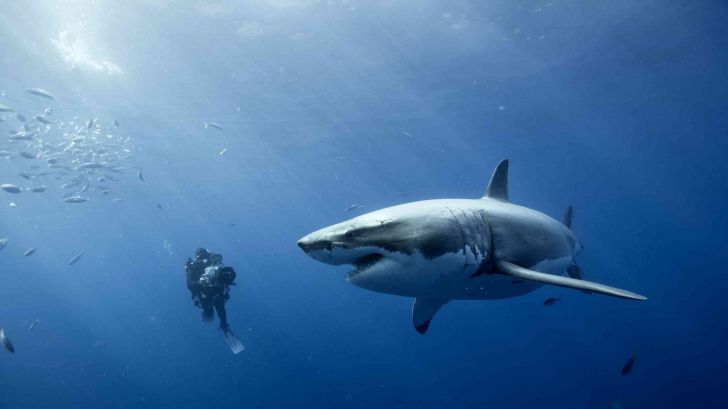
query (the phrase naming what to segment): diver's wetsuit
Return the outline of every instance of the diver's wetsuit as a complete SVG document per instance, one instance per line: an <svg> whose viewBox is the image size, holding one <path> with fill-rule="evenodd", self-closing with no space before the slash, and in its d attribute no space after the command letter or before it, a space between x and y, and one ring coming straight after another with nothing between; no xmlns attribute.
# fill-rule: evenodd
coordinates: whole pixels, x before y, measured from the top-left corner
<svg viewBox="0 0 728 409"><path fill-rule="evenodd" d="M220 320L220 328L224 330L229 329L225 307L225 303L229 298L228 288L227 285L218 284L212 285L201 285L200 278L204 273L206 268L212 265L209 257L201 259L197 256L195 260L188 259L186 266L187 287L191 293L194 305L202 309L202 317L203 321L212 321L214 315L213 308L217 311L217 314Z"/></svg>

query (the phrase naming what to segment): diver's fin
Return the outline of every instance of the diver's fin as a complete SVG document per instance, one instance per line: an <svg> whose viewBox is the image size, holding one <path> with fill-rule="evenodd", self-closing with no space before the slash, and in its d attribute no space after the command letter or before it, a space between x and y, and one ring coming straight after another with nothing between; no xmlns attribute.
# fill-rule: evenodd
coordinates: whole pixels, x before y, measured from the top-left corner
<svg viewBox="0 0 728 409"><path fill-rule="evenodd" d="M450 300L444 299L420 298L416 298L413 304L412 313L413 323L415 328L420 334L424 334L428 329L431 320L440 308Z"/></svg>
<svg viewBox="0 0 728 409"><path fill-rule="evenodd" d="M644 296L628 291L588 281L538 272L521 267L509 262L503 261L497 261L496 266L498 272L522 279L537 282L575 289L590 291L612 296L637 300L647 300Z"/></svg>
<svg viewBox="0 0 728 409"><path fill-rule="evenodd" d="M578 265L574 264L573 264L567 269L567 273L571 278L576 279L582 280L583 278L583 273L581 269Z"/></svg>
<svg viewBox="0 0 728 409"><path fill-rule="evenodd" d="M567 209L563 219L563 223L567 228L571 229L573 214L573 209L570 205Z"/></svg>
<svg viewBox="0 0 728 409"><path fill-rule="evenodd" d="M229 330L224 330L224 337L229 347L234 354L237 354L245 350L245 347L233 332Z"/></svg>
<svg viewBox="0 0 728 409"><path fill-rule="evenodd" d="M490 181L483 197L487 197L504 201L508 201L508 166L509 162L508 159L503 159L497 166L492 175Z"/></svg>

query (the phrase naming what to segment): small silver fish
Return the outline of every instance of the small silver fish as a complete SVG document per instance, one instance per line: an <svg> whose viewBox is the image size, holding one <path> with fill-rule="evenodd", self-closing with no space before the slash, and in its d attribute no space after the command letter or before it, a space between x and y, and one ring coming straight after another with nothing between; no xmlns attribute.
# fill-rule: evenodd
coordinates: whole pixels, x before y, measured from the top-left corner
<svg viewBox="0 0 728 409"><path fill-rule="evenodd" d="M5 349L13 354L15 350L13 345L9 339L6 335L3 328L0 328L0 343L2 343Z"/></svg>
<svg viewBox="0 0 728 409"><path fill-rule="evenodd" d="M224 155L227 151L227 148L225 148L217 154L220 156Z"/></svg>
<svg viewBox="0 0 728 409"><path fill-rule="evenodd" d="M1 189L9 193L17 194L22 192L21 188L15 185L11 184L2 184L1 186L0 184L0 189Z"/></svg>
<svg viewBox="0 0 728 409"><path fill-rule="evenodd" d="M33 255L36 251L36 249L34 248L30 248L22 255L25 257L27 257Z"/></svg>
<svg viewBox="0 0 728 409"><path fill-rule="evenodd" d="M13 112L17 111L15 109L10 107L3 104L0 104L0 112Z"/></svg>
<svg viewBox="0 0 728 409"><path fill-rule="evenodd" d="M53 110L51 107L49 107L45 109L45 112L44 110L45 115L49 115L53 114L54 111Z"/></svg>
<svg viewBox="0 0 728 409"><path fill-rule="evenodd" d="M72 203L74 204L87 202L89 199L89 198L78 196L73 196L66 198L63 200L67 203Z"/></svg>
<svg viewBox="0 0 728 409"><path fill-rule="evenodd" d="M50 124L53 122L40 115L36 115L35 118L38 122L45 124Z"/></svg>
<svg viewBox="0 0 728 409"><path fill-rule="evenodd" d="M30 187L30 191L36 193L42 193L46 191L47 190L46 186L39 186L31 188Z"/></svg>
<svg viewBox="0 0 728 409"><path fill-rule="evenodd" d="M121 126L120 125L119 121L115 119L113 122L113 124L117 127Z"/></svg>
<svg viewBox="0 0 728 409"><path fill-rule="evenodd" d="M2 237L4 238L0 238L0 250L2 250L6 245L8 241L8 238L6 237Z"/></svg>
<svg viewBox="0 0 728 409"><path fill-rule="evenodd" d="M353 204L349 206L343 211L347 212L361 208L365 207L364 206L360 204Z"/></svg>
<svg viewBox="0 0 728 409"><path fill-rule="evenodd" d="M35 159L36 157L37 156L33 154L28 152L22 151L24 152L20 152L20 154L23 158L30 159Z"/></svg>
<svg viewBox="0 0 728 409"><path fill-rule="evenodd" d="M204 127L205 129L210 128L214 128L221 131L223 130L223 128L220 124L213 122L204 122Z"/></svg>
<svg viewBox="0 0 728 409"><path fill-rule="evenodd" d="M78 169L99 169L104 167L104 165L99 163L96 163L90 162L88 163L84 163L78 166Z"/></svg>
<svg viewBox="0 0 728 409"><path fill-rule="evenodd" d="M53 100L57 99L51 94L47 91L44 90L40 88L31 88L26 90L26 92L30 93L30 94L46 98Z"/></svg>
<svg viewBox="0 0 728 409"><path fill-rule="evenodd" d="M68 265L70 266L74 264L79 261L82 257L84 255L85 251L83 251L75 255L68 261Z"/></svg>
<svg viewBox="0 0 728 409"><path fill-rule="evenodd" d="M24 115L19 113L16 116L17 119L22 122L26 122L26 119Z"/></svg>
<svg viewBox="0 0 728 409"><path fill-rule="evenodd" d="M561 301L561 298L551 297L552 298L547 298L543 303L543 305L548 307L551 306L552 306Z"/></svg>
<svg viewBox="0 0 728 409"><path fill-rule="evenodd" d="M142 181L144 182L145 180L141 171L139 171L138 174L138 178Z"/></svg>
<svg viewBox="0 0 728 409"><path fill-rule="evenodd" d="M36 318L33 322L32 321L28 327L28 331L33 331L37 325L38 325L40 321L37 319Z"/></svg>
<svg viewBox="0 0 728 409"><path fill-rule="evenodd" d="M68 183L61 186L64 189L72 188L77 186L80 185L80 182L71 182L73 183Z"/></svg>

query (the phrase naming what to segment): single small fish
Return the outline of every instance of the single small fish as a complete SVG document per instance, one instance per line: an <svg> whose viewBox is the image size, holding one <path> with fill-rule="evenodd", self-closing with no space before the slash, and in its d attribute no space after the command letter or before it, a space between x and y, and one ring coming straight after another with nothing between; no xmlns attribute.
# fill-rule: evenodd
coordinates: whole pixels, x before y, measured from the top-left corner
<svg viewBox="0 0 728 409"><path fill-rule="evenodd" d="M3 104L0 104L0 112L13 112L17 111L15 109L10 107Z"/></svg>
<svg viewBox="0 0 728 409"><path fill-rule="evenodd" d="M34 175L22 172L21 172L17 174L25 179L29 180L33 178L34 176Z"/></svg>
<svg viewBox="0 0 728 409"><path fill-rule="evenodd" d="M102 177L98 177L97 180L97 181L101 183L106 182L107 179L105 177L101 176Z"/></svg>
<svg viewBox="0 0 728 409"><path fill-rule="evenodd" d="M75 255L68 261L68 265L70 266L74 264L80 260L85 253L85 251L83 251Z"/></svg>
<svg viewBox="0 0 728 409"><path fill-rule="evenodd" d="M24 152L20 152L20 156L27 159L35 159L36 157L37 156L33 154L28 152L22 151Z"/></svg>
<svg viewBox="0 0 728 409"><path fill-rule="evenodd" d="M21 188L15 185L11 184L2 184L1 186L0 184L0 189L1 189L9 193L17 194L22 192Z"/></svg>
<svg viewBox="0 0 728 409"><path fill-rule="evenodd" d="M9 139L12 141L33 141L36 134L35 132L29 133L23 131L11 136Z"/></svg>
<svg viewBox="0 0 728 409"><path fill-rule="evenodd" d="M36 249L34 248L30 248L22 255L25 257L27 257L33 255L36 251Z"/></svg>
<svg viewBox="0 0 728 409"><path fill-rule="evenodd" d="M634 356L630 357L624 365L621 371L622 376L626 376L627 375L632 371L636 358L636 356L632 355Z"/></svg>
<svg viewBox="0 0 728 409"><path fill-rule="evenodd" d="M349 206L343 211L347 212L361 208L365 207L364 206L360 204L353 204Z"/></svg>
<svg viewBox="0 0 728 409"><path fill-rule="evenodd" d="M560 298L552 297L551 298L547 298L543 303L543 305L548 307L551 306L552 306L561 301L561 299Z"/></svg>
<svg viewBox="0 0 728 409"><path fill-rule="evenodd" d="M227 151L227 148L225 148L217 154L220 156L224 155Z"/></svg>
<svg viewBox="0 0 728 409"><path fill-rule="evenodd" d="M44 110L45 115L49 115L53 114L54 111L53 110L51 107L49 107Z"/></svg>
<svg viewBox="0 0 728 409"><path fill-rule="evenodd" d="M89 199L89 198L78 196L73 196L66 198L63 200L67 203L71 203L74 204L87 202Z"/></svg>
<svg viewBox="0 0 728 409"><path fill-rule="evenodd" d="M96 119L90 119L87 123L87 130L91 130L94 127Z"/></svg>
<svg viewBox="0 0 728 409"><path fill-rule="evenodd" d="M2 343L5 349L13 354L15 350L13 345L9 339L6 335L3 328L0 328L0 343Z"/></svg>
<svg viewBox="0 0 728 409"><path fill-rule="evenodd" d="M16 153L14 152L5 150L1 150L0 153L0 157L10 157L14 155Z"/></svg>
<svg viewBox="0 0 728 409"><path fill-rule="evenodd" d="M163 210L163 206L161 204L157 203L156 206L158 209Z"/></svg>
<svg viewBox="0 0 728 409"><path fill-rule="evenodd" d="M36 115L35 118L38 122L45 124L50 124L53 122L40 115Z"/></svg>
<svg viewBox="0 0 728 409"><path fill-rule="evenodd" d="M79 183L81 182L71 182L73 183L68 183L61 186L61 188L66 189L75 187L81 184Z"/></svg>
<svg viewBox="0 0 728 409"><path fill-rule="evenodd" d="M204 122L204 127L205 129L210 128L214 128L221 131L223 130L223 128L220 124L213 122Z"/></svg>
<svg viewBox="0 0 728 409"><path fill-rule="evenodd" d="M46 98L53 100L57 99L51 94L49 92L39 88L31 88L26 90L26 92L30 93L30 94Z"/></svg>
<svg viewBox="0 0 728 409"><path fill-rule="evenodd" d="M115 119L113 122L113 124L116 126L114 127L119 127L120 125L119 121Z"/></svg>
<svg viewBox="0 0 728 409"><path fill-rule="evenodd" d="M410 133L406 131L402 131L402 133L410 139L413 139L413 137Z"/></svg>
<svg viewBox="0 0 728 409"><path fill-rule="evenodd" d="M7 237L3 237L5 238L0 238L0 250L1 250L6 246L8 239Z"/></svg>
<svg viewBox="0 0 728 409"><path fill-rule="evenodd" d="M33 331L37 325L38 325L40 321L37 319L36 318L33 322L32 321L28 327L28 331Z"/></svg>
<svg viewBox="0 0 728 409"><path fill-rule="evenodd" d="M105 164L99 163L87 162L89 163L84 163L78 166L78 169L98 169L106 167L103 165Z"/></svg>
<svg viewBox="0 0 728 409"><path fill-rule="evenodd" d="M26 119L24 115L19 113L16 116L17 119L22 122L26 122Z"/></svg>
<svg viewBox="0 0 728 409"><path fill-rule="evenodd" d="M138 178L143 182L145 182L145 180L141 171L139 171L138 174Z"/></svg>
<svg viewBox="0 0 728 409"><path fill-rule="evenodd" d="M30 191L36 193L42 193L46 191L47 190L46 186L39 186L31 188L30 187Z"/></svg>

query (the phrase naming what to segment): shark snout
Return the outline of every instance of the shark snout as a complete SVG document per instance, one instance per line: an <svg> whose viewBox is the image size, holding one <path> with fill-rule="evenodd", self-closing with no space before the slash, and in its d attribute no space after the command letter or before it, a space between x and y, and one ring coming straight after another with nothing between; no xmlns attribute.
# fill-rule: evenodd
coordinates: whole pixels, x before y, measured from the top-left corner
<svg viewBox="0 0 728 409"><path fill-rule="evenodd" d="M332 247L332 242L325 238L312 234L310 234L305 236L298 240L297 244L304 252L308 253L312 251L326 250L330 251Z"/></svg>
<svg viewBox="0 0 728 409"><path fill-rule="evenodd" d="M309 256L314 259L327 264L338 264L332 258L332 252L336 246L329 236L320 232L314 232L299 239L297 245Z"/></svg>

